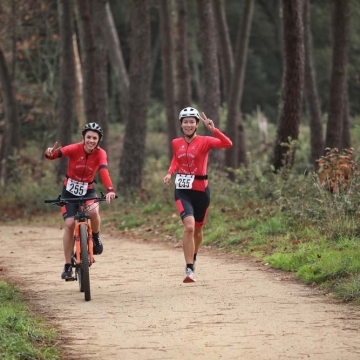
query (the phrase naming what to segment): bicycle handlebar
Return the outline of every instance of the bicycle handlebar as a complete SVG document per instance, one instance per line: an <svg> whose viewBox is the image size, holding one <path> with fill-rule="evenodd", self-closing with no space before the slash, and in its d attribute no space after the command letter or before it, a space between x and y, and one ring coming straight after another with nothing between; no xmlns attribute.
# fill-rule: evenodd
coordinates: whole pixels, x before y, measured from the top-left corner
<svg viewBox="0 0 360 360"><path fill-rule="evenodd" d="M69 203L77 203L82 204L80 203L85 203L90 200L95 200L95 202L105 201L106 199L106 195L104 195L101 191L101 197L95 196L97 197L81 197L83 196L76 198L61 198L60 194L57 199L45 199L44 202L47 203L52 203L55 205L63 206ZM118 198L118 195L115 195L115 199Z"/></svg>

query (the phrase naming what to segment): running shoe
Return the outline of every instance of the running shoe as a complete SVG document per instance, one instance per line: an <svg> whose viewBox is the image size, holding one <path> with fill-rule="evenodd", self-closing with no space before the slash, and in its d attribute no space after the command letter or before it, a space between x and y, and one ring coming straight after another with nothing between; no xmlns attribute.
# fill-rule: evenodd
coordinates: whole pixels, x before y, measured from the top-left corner
<svg viewBox="0 0 360 360"><path fill-rule="evenodd" d="M189 268L186 268L186 275L183 281L185 283L191 283L196 281L194 271Z"/></svg>
<svg viewBox="0 0 360 360"><path fill-rule="evenodd" d="M103 251L103 246L101 241L99 237L100 236L93 236L93 251L94 255L100 255Z"/></svg>
<svg viewBox="0 0 360 360"><path fill-rule="evenodd" d="M72 277L72 265L70 264L65 264L64 266L64 270L61 276L61 279L71 279Z"/></svg>

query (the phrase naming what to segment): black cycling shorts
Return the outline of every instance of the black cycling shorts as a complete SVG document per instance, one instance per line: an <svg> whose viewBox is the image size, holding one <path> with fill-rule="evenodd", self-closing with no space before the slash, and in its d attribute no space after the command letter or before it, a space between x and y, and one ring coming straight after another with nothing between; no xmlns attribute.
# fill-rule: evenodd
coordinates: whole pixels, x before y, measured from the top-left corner
<svg viewBox="0 0 360 360"><path fill-rule="evenodd" d="M68 218L74 217L76 214L76 208L77 204L71 203L70 203L61 207L62 215L64 220ZM78 197L67 191L65 187L64 186L62 192L61 197L64 198L78 198ZM88 190L84 197L93 197L97 196L94 188ZM86 203L91 203L95 200L91 200Z"/></svg>
<svg viewBox="0 0 360 360"><path fill-rule="evenodd" d="M208 186L205 190L205 192L201 191L186 189L175 189L175 200L180 216L182 220L188 216L193 216L195 220L195 227L201 227L204 225L206 217L210 203L210 190Z"/></svg>

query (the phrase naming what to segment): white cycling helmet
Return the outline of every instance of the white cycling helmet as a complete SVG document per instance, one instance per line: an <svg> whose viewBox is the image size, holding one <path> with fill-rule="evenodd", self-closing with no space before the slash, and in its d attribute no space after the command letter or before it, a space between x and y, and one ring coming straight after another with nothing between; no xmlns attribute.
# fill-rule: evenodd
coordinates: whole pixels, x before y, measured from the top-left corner
<svg viewBox="0 0 360 360"><path fill-rule="evenodd" d="M189 107L187 107L180 111L179 116L179 118L180 122L183 118L188 117L195 117L198 123L200 119L200 117L199 113L195 108Z"/></svg>
<svg viewBox="0 0 360 360"><path fill-rule="evenodd" d="M87 123L82 130L82 135L84 136L87 131L93 131L98 133L99 135L99 139L100 141L103 135L103 131L101 127L97 123L93 122L91 123Z"/></svg>

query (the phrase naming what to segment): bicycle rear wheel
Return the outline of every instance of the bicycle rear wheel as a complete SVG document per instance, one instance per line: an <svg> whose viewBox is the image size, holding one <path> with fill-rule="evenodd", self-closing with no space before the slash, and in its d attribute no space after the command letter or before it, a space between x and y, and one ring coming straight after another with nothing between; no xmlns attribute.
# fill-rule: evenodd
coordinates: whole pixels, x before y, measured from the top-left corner
<svg viewBox="0 0 360 360"><path fill-rule="evenodd" d="M79 282L80 280L80 291L82 288L84 292L85 302L91 300L90 283L90 273L89 269L90 265L90 259L88 249L88 239L87 226L84 224L80 224L80 244L81 254L80 277Z"/></svg>

